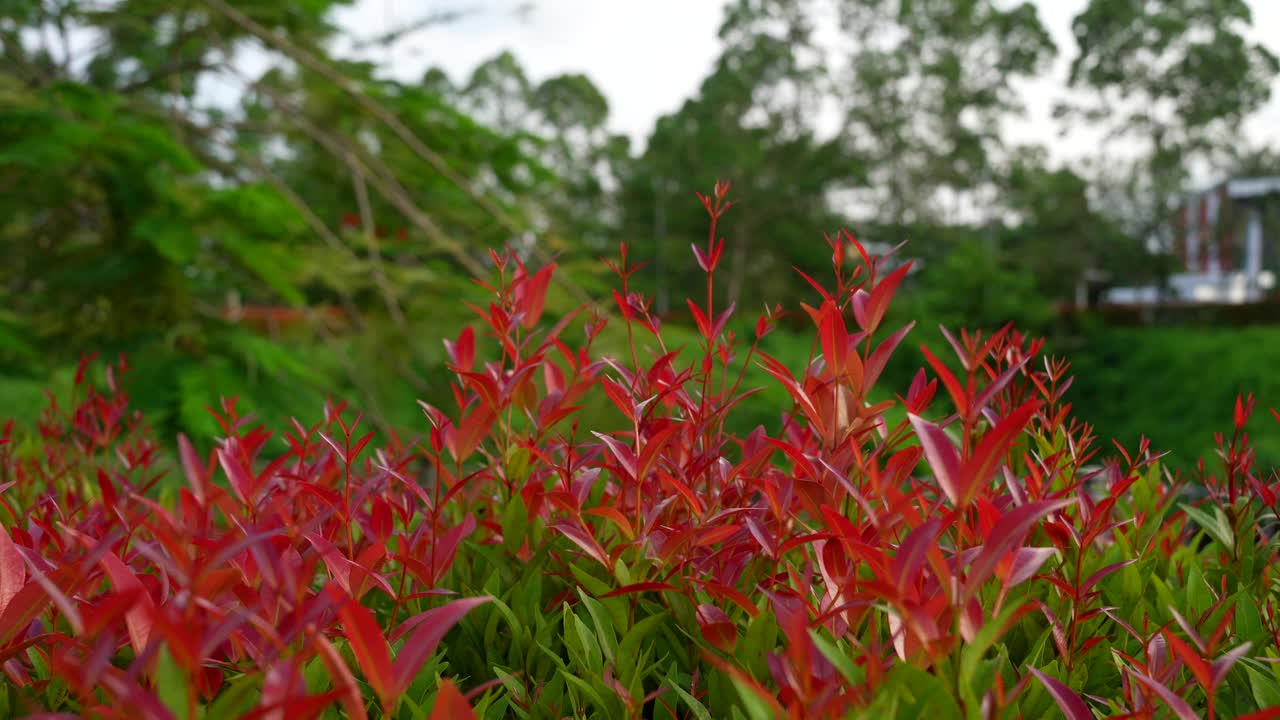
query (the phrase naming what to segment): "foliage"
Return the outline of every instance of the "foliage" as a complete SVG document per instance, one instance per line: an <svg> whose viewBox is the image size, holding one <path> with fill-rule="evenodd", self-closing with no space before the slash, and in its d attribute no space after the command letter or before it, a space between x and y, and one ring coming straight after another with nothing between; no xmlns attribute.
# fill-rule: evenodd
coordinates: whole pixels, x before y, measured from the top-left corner
<svg viewBox="0 0 1280 720"><path fill-rule="evenodd" d="M1077 415L1093 423L1099 432L1131 445L1144 435L1155 445L1172 451L1168 463L1192 469L1197 459L1214 455L1213 436L1203 430L1206 426L1215 427L1228 418L1227 412L1236 393L1255 392L1270 398L1280 391L1273 369L1280 361L1280 331L1270 326L1244 328L1168 327L1091 330L1088 343L1069 347L1075 370L1089 381L1078 386L1074 394ZM1280 464L1280 445L1275 437L1263 434L1255 439L1259 463Z"/></svg>
<svg viewBox="0 0 1280 720"><path fill-rule="evenodd" d="M442 354L416 338L455 332L465 319L465 307L439 303L438 297L475 297L459 268L480 271L485 250L523 237L530 218L555 213L562 184L520 137L486 127L461 109L462 102L425 87L382 80L369 64L337 61L323 50L333 30L325 19L335 2L169 3L140 0L109 4L60 1L18 4L0 27L4 65L0 72L0 260L9 270L0 283L0 395L22 414L38 412L42 383L70 377L82 348L130 355L138 403L167 444L179 431L206 442L219 433L204 407L217 407L219 394L242 395L247 405L273 416L297 415L319 404L327 393L357 398L381 432L412 419L417 411L409 391L438 401L448 397L447 384L432 381ZM196 86L223 83L243 92L230 106L207 105ZM560 216L540 246L565 250L575 246ZM248 74L239 59L243 47L255 47L267 67Z"/></svg>
<svg viewBox="0 0 1280 720"><path fill-rule="evenodd" d="M872 403L887 362L912 329L886 324L891 303L910 266L890 267L843 232L830 241L834 278L814 285L812 353L793 369L759 348L779 319L767 313L744 336L727 329L735 313L715 282L727 250L720 233L728 186L702 200L712 222L707 241L693 248L706 288L686 304L698 332L696 342L675 347L632 282L637 270L623 245L615 307L630 342L618 357L596 348L606 319L592 313L546 313L554 265L533 269L513 255L492 254L491 300L474 308L479 323L445 342L454 396L451 407L423 404L430 427L422 443L395 440L380 451L344 405L328 406L319 424L294 422L281 441L225 402L216 416L225 438L206 452L181 442L181 487L162 491L154 438L129 405L117 366L96 386L81 369L70 405L52 404L33 434L9 430L0 452L0 666L10 682L0 699L8 715L36 710L106 717L528 717L533 718L1014 717L1272 717L1280 700L1280 626L1273 573L1277 473L1258 466L1249 445L1254 399L1239 397L1220 458L1202 477L1208 497L1189 504L1145 443L1105 458L1089 427L1072 419L1065 362L1040 356L1041 345L1012 330L947 336L949 351L924 350L929 367L887 401ZM759 364L788 395L777 420L742 435L725 421L755 389L741 383L743 367ZM592 396L613 405L613 422L583 426L575 411ZM940 388L953 408L937 411Z"/></svg>
<svg viewBox="0 0 1280 720"><path fill-rule="evenodd" d="M779 270L794 266L816 273L825 261L825 248L812 240L842 224L828 195L862 179L859 163L839 139L819 135L816 120L823 94L829 86L808 0L735 0L728 8L718 33L724 45L698 92L675 112L660 118L621 189L623 211L622 237L633 245L639 261L648 263L647 271L636 276L636 286L654 293L657 313L664 314L678 305L679 293L702 280L681 261L690 244L704 240L703 218L682 199L689 183L711 185L716 173L741 178L739 191L745 199L742 219L732 230L730 249L724 265L726 298L733 303L758 298L792 303L808 290L793 274Z"/></svg>
<svg viewBox="0 0 1280 720"><path fill-rule="evenodd" d="M988 217L1000 199L991 197L992 184L1002 176L1007 144L1001 132L1002 121L1025 111L1014 82L1040 74L1057 51L1033 3L999 3L988 0L847 0L837 3L841 26L851 53L846 91L845 133L873 169L869 176L881 220L897 224L941 221L960 212Z"/></svg>
<svg viewBox="0 0 1280 720"><path fill-rule="evenodd" d="M1247 0L1091 0L1073 22L1072 31L1080 50L1071 63L1070 82L1080 95L1060 105L1059 113L1075 123L1085 120L1105 133L1105 141L1118 140L1139 149L1136 157L1124 158L1103 150L1107 166L1101 180L1108 180L1112 187L1110 203L1129 205L1124 210L1140 237L1149 233L1153 223L1162 221L1169 202L1180 192L1198 163L1221 163L1240 142L1243 119L1267 103L1280 60L1264 47L1249 40L1245 32L1253 16Z"/></svg>

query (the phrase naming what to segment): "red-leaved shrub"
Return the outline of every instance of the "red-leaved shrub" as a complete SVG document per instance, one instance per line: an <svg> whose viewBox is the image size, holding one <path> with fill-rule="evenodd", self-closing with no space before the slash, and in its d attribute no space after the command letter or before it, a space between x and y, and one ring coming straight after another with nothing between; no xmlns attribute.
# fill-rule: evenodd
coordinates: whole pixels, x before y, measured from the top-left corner
<svg viewBox="0 0 1280 720"><path fill-rule="evenodd" d="M931 370L889 393L878 382L911 327L883 327L907 266L888 271L846 232L830 240L834 276L805 308L816 332L808 365L789 368L761 348L779 316L765 313L746 339L732 332L735 309L715 296L727 184L702 201L711 217L708 241L693 250L707 283L688 304L699 346L670 347L647 299L634 291L626 246L617 264L616 314L629 343L622 357L606 357L595 349L607 319L586 309L543 322L554 265L532 271L516 255L491 254L496 276L477 325L446 341L455 405L423 408L430 424L421 442L391 441L374 451L357 415L336 404L317 422L272 434L225 402L216 416L225 437L205 454L178 437L179 467L169 467L121 385L125 364L108 368L100 390L83 365L69 406L53 400L31 434L6 426L0 461L0 664L9 686L0 696L0 712L143 718L298 717L911 718L1280 717L1280 630L1273 569L1278 474L1255 467L1246 430L1254 400L1241 399L1219 460L1196 478L1206 497L1191 504L1149 449L1102 446L1070 413L1067 366L1015 331L947 334L948 354L924 349ZM735 434L730 421L761 370L790 396L775 425ZM609 404L615 426L582 427L576 411L590 403Z"/></svg>

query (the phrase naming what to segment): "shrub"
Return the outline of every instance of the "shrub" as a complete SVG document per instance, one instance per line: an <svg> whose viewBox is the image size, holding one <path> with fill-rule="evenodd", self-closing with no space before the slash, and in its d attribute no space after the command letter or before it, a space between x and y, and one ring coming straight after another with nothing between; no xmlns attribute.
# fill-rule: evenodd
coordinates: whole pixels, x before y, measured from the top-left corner
<svg viewBox="0 0 1280 720"><path fill-rule="evenodd" d="M697 347L670 347L645 298L632 291L626 247L613 267L621 282L613 298L630 343L620 358L593 349L607 319L586 309L544 324L542 304L555 267L531 270L515 256L492 254L496 279L478 325L445 342L454 381L452 409L424 405L427 434L373 451L357 414L332 403L319 422L272 435L228 400L213 414L225 437L205 453L180 439L180 468L164 467L143 419L130 411L119 364L97 385L83 366L69 406L52 401L31 435L8 425L0 459L0 666L9 682L0 699L4 712L124 717L732 718L937 717L1280 717L1280 626L1272 574L1275 545L1263 529L1277 508L1277 475L1254 467L1247 431L1253 398L1238 400L1232 435L1221 439L1221 470L1202 474L1205 498L1191 505L1145 443L1104 457L1088 426L1071 419L1066 362L1040 356L1041 345L1008 328L990 335L946 334L953 361L923 348L929 367L894 395L877 386L883 368L911 329L881 327L905 266L886 274L847 232L831 239L834 277L805 309L817 330L808 364L794 370L759 349L779 318L766 312L746 339L726 330L735 308L718 303L714 279L724 245L717 234L728 187L702 200L710 216L708 243L693 250L707 283L687 305L698 332ZM758 364L791 398L770 426L734 434L727 419L755 389L743 386L744 370ZM574 412L600 395L617 408L617 426L583 427ZM941 388L954 412L930 411Z"/></svg>

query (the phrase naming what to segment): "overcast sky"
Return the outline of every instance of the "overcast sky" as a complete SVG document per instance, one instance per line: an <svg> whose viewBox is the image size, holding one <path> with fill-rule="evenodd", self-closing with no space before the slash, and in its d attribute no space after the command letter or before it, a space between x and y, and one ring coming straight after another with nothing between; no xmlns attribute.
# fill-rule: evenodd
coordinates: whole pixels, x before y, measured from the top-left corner
<svg viewBox="0 0 1280 720"><path fill-rule="evenodd" d="M677 109L682 101L694 93L719 50L716 34L725 0L541 0L447 0L356 0L352 8L341 10L335 18L358 37L365 37L412 21L442 7L485 7L464 19L419 33L369 58L383 61L396 78L415 81L431 65L442 67L457 81L462 81L474 66L504 49L512 50L534 81L563 72L583 72L591 78L610 101L612 127L642 145L656 118ZM1030 116L1007 130L1015 140L1049 143L1058 158L1070 157L1089 149L1090 139L1079 137L1060 140L1048 115L1051 103L1062 94L1069 59L1076 51L1069 24L1087 0L1036 0L1043 21L1061 50L1053 76L1025 86ZM1255 20L1251 35L1280 56L1280 0L1251 0ZM1280 142L1280 79L1276 80L1273 100L1246 127L1250 139ZM526 13L516 12L521 5L532 6Z"/></svg>

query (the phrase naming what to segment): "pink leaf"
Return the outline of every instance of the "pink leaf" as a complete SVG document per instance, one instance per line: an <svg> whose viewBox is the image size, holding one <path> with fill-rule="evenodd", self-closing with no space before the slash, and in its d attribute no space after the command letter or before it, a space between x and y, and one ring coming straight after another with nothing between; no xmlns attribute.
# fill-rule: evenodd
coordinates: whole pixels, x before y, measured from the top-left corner
<svg viewBox="0 0 1280 720"><path fill-rule="evenodd" d="M424 664L434 653L437 646L447 633L471 610L492 600L490 595L456 600L441 607L426 611L404 622L414 621L416 629L403 646L395 660L393 669L394 687L397 695L404 692L409 686Z"/></svg>
<svg viewBox="0 0 1280 720"><path fill-rule="evenodd" d="M959 506L964 493L960 483L961 463L959 455L955 447L940 427L914 414L909 413L908 418L916 433L932 471L941 489L953 504Z"/></svg>
<svg viewBox="0 0 1280 720"><path fill-rule="evenodd" d="M363 672L385 709L390 713L394 708L399 692L393 680L392 667L389 648L381 628L370 611L358 602L343 593L337 592L337 586L331 585L333 594L343 598L339 611L344 633Z"/></svg>
<svg viewBox="0 0 1280 720"><path fill-rule="evenodd" d="M591 557L599 562L607 569L612 569L612 565L609 560L607 555L594 538L580 528L567 522L559 522L550 526L550 528L559 531Z"/></svg>
<svg viewBox="0 0 1280 720"><path fill-rule="evenodd" d="M900 545L893 561L893 572L894 578L900 593L910 586L924 565L929 548L934 545L941 526L939 519L935 517L928 520L910 532Z"/></svg>
<svg viewBox="0 0 1280 720"><path fill-rule="evenodd" d="M17 546L13 541L7 529L0 527L0 617L13 599L22 589L26 583L25 564Z"/></svg>
<svg viewBox="0 0 1280 720"><path fill-rule="evenodd" d="M154 609L154 603L135 573L118 557L113 553L107 551L99 561L117 592L138 592L141 601L125 613L126 626L136 655L141 656L147 648L152 629L152 613Z"/></svg>
<svg viewBox="0 0 1280 720"><path fill-rule="evenodd" d="M1049 558L1055 554L1055 548L1049 547L1035 547L1033 548L1021 548L1015 551L1005 581L1005 588L1014 587L1032 578Z"/></svg>
<svg viewBox="0 0 1280 720"><path fill-rule="evenodd" d="M1159 696L1181 720L1198 720L1199 717L1186 701L1162 684L1144 674L1130 669L1131 674Z"/></svg>
<svg viewBox="0 0 1280 720"><path fill-rule="evenodd" d="M1234 665L1248 653L1251 648L1251 642L1246 642L1241 645L1227 652L1212 662L1212 675L1213 687L1217 688Z"/></svg>
<svg viewBox="0 0 1280 720"><path fill-rule="evenodd" d="M1045 674L1034 668L1029 668L1030 671L1044 686L1068 720L1094 720L1094 716L1081 697L1060 681Z"/></svg>
<svg viewBox="0 0 1280 720"><path fill-rule="evenodd" d="M1028 532L1040 519L1049 514L1072 504L1075 500L1069 499L1051 501L1039 501L1020 506L1001 516L999 523L993 530L970 568L965 587L965 596L969 597L989 578L1005 555L1023 542Z"/></svg>

